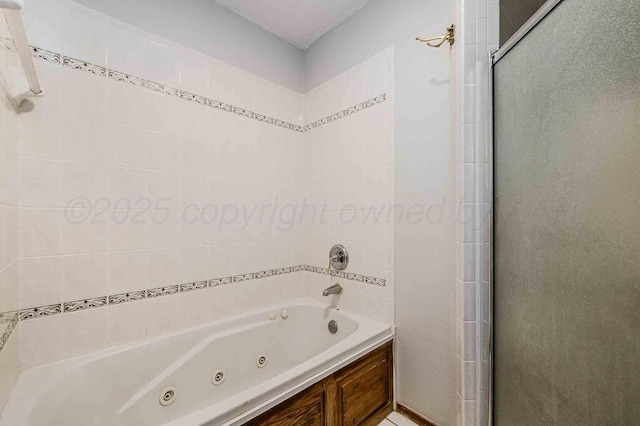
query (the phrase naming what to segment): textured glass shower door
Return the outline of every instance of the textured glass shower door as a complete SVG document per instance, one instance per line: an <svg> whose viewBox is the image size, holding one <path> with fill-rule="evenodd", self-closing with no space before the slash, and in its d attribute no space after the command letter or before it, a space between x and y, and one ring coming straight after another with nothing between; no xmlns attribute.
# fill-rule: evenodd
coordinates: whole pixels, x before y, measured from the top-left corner
<svg viewBox="0 0 640 426"><path fill-rule="evenodd" d="M493 419L496 426L556 425L640 425L640 0L563 0L496 63L493 69L494 109Z"/></svg>

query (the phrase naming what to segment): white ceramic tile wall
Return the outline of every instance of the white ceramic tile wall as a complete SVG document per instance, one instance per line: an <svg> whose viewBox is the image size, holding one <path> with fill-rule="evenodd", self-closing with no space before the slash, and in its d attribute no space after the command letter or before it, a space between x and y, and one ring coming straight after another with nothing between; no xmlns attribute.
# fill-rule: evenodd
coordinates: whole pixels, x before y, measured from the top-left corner
<svg viewBox="0 0 640 426"><path fill-rule="evenodd" d="M3 410L18 373L18 355L19 327L14 327L15 323L10 322L17 315L19 293L18 264L19 241L17 233L18 220L17 193L17 114L15 109L4 93L0 91L0 246L0 412ZM0 53L0 69L5 70L10 66L17 66L17 59L16 55L3 49ZM6 36L8 32L4 19L0 25L0 33Z"/></svg>
<svg viewBox="0 0 640 426"><path fill-rule="evenodd" d="M488 303L490 263L490 208L491 204L490 179L489 98L490 52L498 48L499 38L499 0L456 0L456 17L459 43L455 47L454 64L457 113L455 117L458 173L458 210L456 296L457 378L457 424L462 425L486 425L488 412L488 337L487 333L490 316Z"/></svg>
<svg viewBox="0 0 640 426"><path fill-rule="evenodd" d="M18 118L19 235L20 307L24 309L75 300L103 307L20 321L20 365L28 368L72 356L165 333L303 295L318 297L330 278L317 273L299 272L200 291L121 304L106 304L105 294L136 298L137 291L308 263L325 267L330 242L347 244L353 257L348 272L386 279L387 287L343 280L347 290L340 305L378 319L393 322L393 221L368 224L355 221L337 227L337 202L393 204L392 53L386 51L348 72L316 97L301 95L65 0L27 0L24 15L31 43L65 55L297 124L309 123L387 92L387 100L305 133L287 129L119 81L103 74L37 59L36 66L47 95L24 106ZM327 234L312 239L312 223L300 219L305 205L316 201L315 192L332 192L335 184L342 199L331 199ZM305 116L306 106L316 115ZM325 145L328 138L331 142L332 154ZM321 174L309 174L326 166Z"/></svg>
<svg viewBox="0 0 640 426"><path fill-rule="evenodd" d="M256 121L59 64L38 60L36 64L46 95L23 108L18 118L18 155L17 159L20 255L12 269L21 271L20 309L198 281L271 268L286 267L303 262L299 223L279 223L280 212L287 203L297 203L302 190L299 178L304 170L302 133ZM68 0L27 0L24 15L31 43L65 55L220 100L299 124L304 96L114 20ZM252 308L259 304L279 301L278 297L302 295L306 286L293 284L302 278L298 275L234 284L233 289L219 288L194 296L187 294L21 322L20 363L25 368L170 331ZM254 210L272 203L276 218L247 218ZM6 207L2 218L18 220L17 208L11 215Z"/></svg>
<svg viewBox="0 0 640 426"><path fill-rule="evenodd" d="M387 279L387 287L358 286L325 276L313 276L310 282L312 295L317 297L325 287L339 281L349 288L340 301L344 306L378 319L393 323L393 234L394 220L393 201L394 152L392 88L393 82L393 50L385 50L307 93L305 119L314 121L354 104L359 99L368 99L385 92L389 100L361 112L328 124L305 134L305 144L311 149L307 183L314 205L326 206L326 212L322 217L308 218L309 264L326 266L330 247L334 244L343 244L350 251L350 262L347 270Z"/></svg>

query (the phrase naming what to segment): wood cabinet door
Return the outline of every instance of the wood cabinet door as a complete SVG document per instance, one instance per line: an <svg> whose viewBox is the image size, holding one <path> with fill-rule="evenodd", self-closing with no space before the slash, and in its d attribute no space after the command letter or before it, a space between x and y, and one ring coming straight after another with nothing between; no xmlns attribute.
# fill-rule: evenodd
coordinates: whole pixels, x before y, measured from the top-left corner
<svg viewBox="0 0 640 426"><path fill-rule="evenodd" d="M246 424L252 426L323 426L327 425L325 413L327 404L325 387L322 382L304 391L300 394L286 401L262 415Z"/></svg>
<svg viewBox="0 0 640 426"><path fill-rule="evenodd" d="M337 387L337 411L341 426L361 426L376 425L384 419L392 409L393 400L392 381L392 358L391 345L379 349L363 360L354 364L336 377Z"/></svg>

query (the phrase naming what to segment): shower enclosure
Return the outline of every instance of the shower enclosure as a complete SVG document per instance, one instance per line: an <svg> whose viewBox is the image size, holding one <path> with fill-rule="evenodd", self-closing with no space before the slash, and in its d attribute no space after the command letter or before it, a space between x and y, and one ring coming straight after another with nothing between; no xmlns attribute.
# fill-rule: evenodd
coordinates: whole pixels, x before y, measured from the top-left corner
<svg viewBox="0 0 640 426"><path fill-rule="evenodd" d="M559 425L638 425L640 419L640 2L625 0L552 0L494 56L493 77L494 120L493 319L493 423L498 426Z"/></svg>

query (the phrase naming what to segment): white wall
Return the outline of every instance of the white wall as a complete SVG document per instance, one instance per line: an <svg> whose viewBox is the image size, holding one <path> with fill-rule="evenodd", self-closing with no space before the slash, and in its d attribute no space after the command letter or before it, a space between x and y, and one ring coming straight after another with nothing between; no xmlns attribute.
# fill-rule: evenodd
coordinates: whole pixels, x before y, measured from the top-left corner
<svg viewBox="0 0 640 426"><path fill-rule="evenodd" d="M415 41L416 36L428 37L442 34L453 18L453 4L449 2L414 0L401 1L373 0L355 15L314 43L306 52L306 86L309 90L385 48L394 46L395 168L395 204L404 207L406 213L396 220L394 235L395 253L395 319L397 327L398 401L442 425L454 424L455 419L454 318L455 234L455 147L450 129L450 55L449 48L431 49Z"/></svg>
<svg viewBox="0 0 640 426"><path fill-rule="evenodd" d="M212 0L190 0L186 1L164 0L74 0L79 3L129 24L185 46L283 86L301 93L304 91L304 52L267 31L223 7ZM56 9L53 10L41 1L41 13L47 15L49 26L56 26Z"/></svg>

